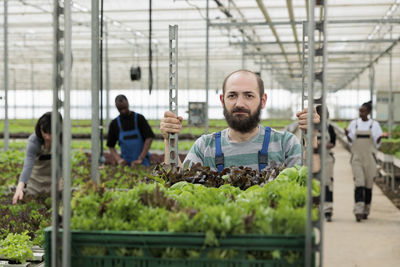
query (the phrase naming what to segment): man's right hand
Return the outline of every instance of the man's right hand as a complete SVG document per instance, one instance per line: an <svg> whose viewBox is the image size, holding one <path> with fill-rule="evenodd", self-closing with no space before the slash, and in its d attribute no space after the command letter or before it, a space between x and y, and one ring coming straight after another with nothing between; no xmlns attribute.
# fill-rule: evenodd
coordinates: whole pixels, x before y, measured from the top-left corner
<svg viewBox="0 0 400 267"><path fill-rule="evenodd" d="M164 112L164 118L161 120L160 124L160 128L162 135L165 140L168 139L168 134L171 133L180 133L182 127L182 123L183 119L181 116L176 116L173 112L169 111Z"/></svg>
<svg viewBox="0 0 400 267"><path fill-rule="evenodd" d="M25 183L21 181L20 181L17 186L16 191L13 197L12 203L13 205L17 204L18 200L22 200L24 195L23 188L24 190L25 184Z"/></svg>

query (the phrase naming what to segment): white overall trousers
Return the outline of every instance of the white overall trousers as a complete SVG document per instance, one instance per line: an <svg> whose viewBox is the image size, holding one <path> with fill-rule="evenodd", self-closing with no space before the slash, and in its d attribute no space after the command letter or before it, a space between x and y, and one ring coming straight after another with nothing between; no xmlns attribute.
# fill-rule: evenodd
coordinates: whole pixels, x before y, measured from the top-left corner
<svg viewBox="0 0 400 267"><path fill-rule="evenodd" d="M354 177L355 191L355 196L354 214L360 214L369 215L372 196L373 179L377 174L377 170L375 156L375 145L371 130L373 122L372 120L369 130L361 131L357 129L357 125L354 139L352 143L351 150L352 154L351 159L352 172Z"/></svg>
<svg viewBox="0 0 400 267"><path fill-rule="evenodd" d="M29 179L27 185L27 194L33 195L44 192L49 194L51 190L51 157L50 150L45 149L43 144L39 153L35 158L34 165Z"/></svg>

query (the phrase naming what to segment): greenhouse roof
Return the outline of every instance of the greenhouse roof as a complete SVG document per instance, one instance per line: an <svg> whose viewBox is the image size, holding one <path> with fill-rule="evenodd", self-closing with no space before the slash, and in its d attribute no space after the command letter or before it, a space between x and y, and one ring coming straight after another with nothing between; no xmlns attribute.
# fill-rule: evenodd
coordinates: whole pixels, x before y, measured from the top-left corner
<svg viewBox="0 0 400 267"><path fill-rule="evenodd" d="M224 77L230 72L243 67L260 72L268 88L271 77L278 83L280 88L297 91L301 90L302 56L302 22L308 18L307 0L209 0L209 29L210 89L220 89ZM389 86L389 57L387 53L393 46L393 73L399 73L400 53L398 43L400 36L400 0L328 0L328 46L327 85L331 91L357 87L359 77L359 88L369 89L369 68L372 62L379 59L375 65L375 86L377 90L387 90ZM169 52L168 25L178 25L179 69L179 89L205 88L206 52L206 0L152 0L152 44L154 88L168 88L168 56ZM8 61L10 85L15 79L16 89L51 89L53 39L52 16L53 0L8 0ZM104 40L108 39L108 51L111 89L148 88L149 45L149 1L132 1L114 0L104 2ZM72 9L73 89L91 89L91 0L73 1ZM129 75L130 66L140 66L142 70L142 81L131 82ZM0 48L4 50L4 22L2 18ZM397 87L400 83L399 74L393 76L393 84ZM322 14L317 6L314 18L320 21ZM4 18L4 5L0 6L0 14ZM321 40L321 36L315 33L315 41ZM2 80L4 64L0 65ZM395 23L383 23L390 18ZM2 52L0 58L5 61Z"/></svg>

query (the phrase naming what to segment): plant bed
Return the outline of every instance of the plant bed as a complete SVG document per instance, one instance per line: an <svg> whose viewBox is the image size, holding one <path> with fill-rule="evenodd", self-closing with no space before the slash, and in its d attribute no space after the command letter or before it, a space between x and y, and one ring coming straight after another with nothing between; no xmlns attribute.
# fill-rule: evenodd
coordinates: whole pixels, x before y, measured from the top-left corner
<svg viewBox="0 0 400 267"><path fill-rule="evenodd" d="M50 208L51 204L49 196L45 194L42 194L34 197L25 195L23 200L16 205L11 205L13 194L5 194L0 196L0 240L5 238L10 233L23 233L27 231L34 245L43 246L43 234L42 232L44 228L50 225L51 217Z"/></svg>
<svg viewBox="0 0 400 267"><path fill-rule="evenodd" d="M304 235L234 235L218 238L218 245L211 246L205 245L206 239L205 234L199 233L140 232L126 231L81 231L73 230L71 236L71 263L73 267L86 266L160 266L246 266L250 267L279 266L302 266L304 262L305 239ZM51 262L51 228L46 228L45 233L45 266L49 267Z"/></svg>
<svg viewBox="0 0 400 267"><path fill-rule="evenodd" d="M251 172L245 168L235 168L227 169L219 176L203 167L196 166L191 170L183 171L181 176L175 167L155 170L152 175L140 182L132 190L110 190L93 184L75 191L71 202L72 214L71 220L72 236L72 258L73 266L130 266L135 265L154 266L300 266L304 261L304 252L306 213L306 193L305 180L307 173L305 167L286 168L278 176L273 168L261 173ZM49 228L45 238L46 262L50 262L51 235ZM313 196L318 195L318 183L313 181ZM312 214L314 221L318 217L315 205Z"/></svg>
<svg viewBox="0 0 400 267"><path fill-rule="evenodd" d="M375 180L376 185L379 186L379 187L382 191L390 200L399 210L400 208L400 186L398 183L396 187L395 185L395 189L394 191L392 190L390 185L389 184L385 184L385 182L384 178L380 177L377 177Z"/></svg>
<svg viewBox="0 0 400 267"><path fill-rule="evenodd" d="M379 148L379 151L384 152L382 153L393 155L400 151L400 139L395 139L391 138L393 139L383 139L381 144Z"/></svg>
<svg viewBox="0 0 400 267"><path fill-rule="evenodd" d="M31 243L30 238L27 234L27 230L23 233L19 234L14 234L12 233L8 234L6 238L0 241L0 257L8 260L8 263L2 266L26 266L30 265L26 261L33 258L32 245L32 241Z"/></svg>

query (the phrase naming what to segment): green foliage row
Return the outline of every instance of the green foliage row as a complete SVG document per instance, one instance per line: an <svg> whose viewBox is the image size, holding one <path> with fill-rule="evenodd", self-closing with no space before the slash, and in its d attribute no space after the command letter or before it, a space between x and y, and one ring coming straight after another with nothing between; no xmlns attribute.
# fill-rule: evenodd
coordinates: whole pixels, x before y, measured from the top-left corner
<svg viewBox="0 0 400 267"><path fill-rule="evenodd" d="M218 188L208 187L198 184L193 184L183 181L175 184L168 188L161 183L139 183L132 189L128 191L107 191L102 188L91 186L75 192L72 201L73 215L71 221L72 228L83 230L127 230L150 231L185 232L207 232L207 242L214 244L217 236L224 236L232 234L254 233L263 234L304 234L306 218L305 202L306 198L306 187L300 181L304 181L304 171L299 175L300 168L293 167L290 171L284 172L263 187L255 185L244 191L228 184L222 186ZM313 185L314 195L319 195L319 185L315 180ZM317 210L314 210L313 219L317 217Z"/></svg>
<svg viewBox="0 0 400 267"><path fill-rule="evenodd" d="M32 120L9 120L9 133L34 133L35 120L32 124ZM72 120L72 125L71 130L72 134L91 134L91 120ZM293 122L290 120L281 120L262 120L261 124L265 126L269 126L273 128L281 129ZM182 134L189 134L200 135L205 133L205 127L187 126L187 119L183 123ZM225 120L210 120L209 125L209 132L216 132L221 130L227 127L227 124ZM153 129L155 134L160 134L159 124L160 120L149 120L149 123ZM0 121L0 129L4 129L4 121ZM106 133L108 129L106 129L105 132Z"/></svg>
<svg viewBox="0 0 400 267"><path fill-rule="evenodd" d="M17 150L10 150L6 151L0 151L0 186L6 186L15 184L22 170L24 158L25 156L25 152Z"/></svg>
<svg viewBox="0 0 400 267"><path fill-rule="evenodd" d="M396 126L392 127L392 138L397 139L399 139L400 137L400 125L394 125ZM384 132L388 132L389 130L387 125L382 125L382 131Z"/></svg>
<svg viewBox="0 0 400 267"><path fill-rule="evenodd" d="M29 235L35 245L43 246L43 229L50 225L51 215L50 206L51 208L51 203L49 195L45 194L41 194L34 196L25 195L23 200L20 200L16 206L12 204L13 193L7 193L5 194L1 194L0 199L0 239L6 238L7 235L11 233L17 233L21 234L25 232Z"/></svg>
<svg viewBox="0 0 400 267"><path fill-rule="evenodd" d="M348 126L350 122L348 121L334 121L335 124L339 126L338 127L343 129L348 127Z"/></svg>
<svg viewBox="0 0 400 267"><path fill-rule="evenodd" d="M382 139L381 144L379 148L380 151L386 154L389 154L394 155L399 152L400 152L400 138L396 139L392 138L388 139Z"/></svg>
<svg viewBox="0 0 400 267"><path fill-rule="evenodd" d="M71 148L74 150L90 150L92 146L91 147L91 142L80 140L72 140L71 143ZM27 145L27 141L26 139L24 140L16 140L9 142L9 149L12 150L25 150ZM188 151L189 151L193 144L194 144L194 139L193 141L189 140L179 140L178 144L179 148L179 150ZM150 150L157 150L164 151L164 141L158 140L153 140L151 145ZM103 147L104 151L108 151L108 148L105 140ZM4 146L4 141L0 139L0 149L5 147Z"/></svg>

